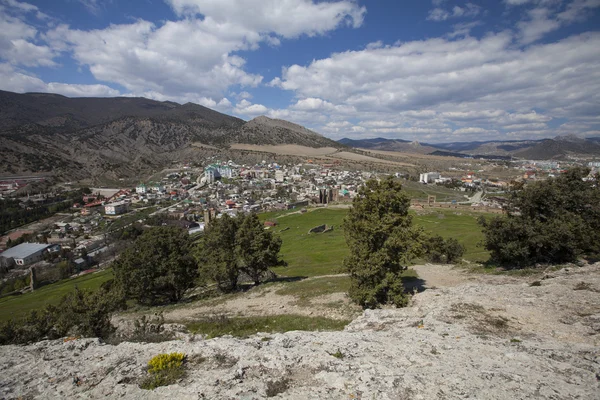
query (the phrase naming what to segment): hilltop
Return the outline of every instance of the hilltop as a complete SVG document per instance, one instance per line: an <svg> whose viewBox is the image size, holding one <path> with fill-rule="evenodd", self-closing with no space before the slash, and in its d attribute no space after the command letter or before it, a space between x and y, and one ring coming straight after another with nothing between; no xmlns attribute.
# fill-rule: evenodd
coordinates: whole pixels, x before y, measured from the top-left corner
<svg viewBox="0 0 600 400"><path fill-rule="evenodd" d="M130 399L189 398L226 398L257 399L276 396L287 399L328 398L427 399L438 398L453 399L562 398L596 399L599 389L598 378L600 374L598 336L600 329L600 264L583 267L572 267L546 274L535 284L532 277L523 281L495 276L471 276L459 273L447 266L430 266L423 274L427 290L414 296L412 305L406 308L366 311L340 332L313 332L259 333L246 338L224 337L209 340L180 332L177 340L160 343L122 343L117 346L90 339L45 341L25 346L4 346L0 348L4 384L0 388L2 398L71 398L81 396L88 398L125 397ZM157 354L175 352L187 354L187 375L177 383L150 391L139 389L138 384L145 375L148 360ZM435 276L448 277L439 281Z"/></svg>

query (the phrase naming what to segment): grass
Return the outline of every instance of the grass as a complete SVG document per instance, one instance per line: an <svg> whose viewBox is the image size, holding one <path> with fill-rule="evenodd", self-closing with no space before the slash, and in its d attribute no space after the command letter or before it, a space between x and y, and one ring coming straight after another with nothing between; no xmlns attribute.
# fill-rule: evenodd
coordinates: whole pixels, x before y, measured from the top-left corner
<svg viewBox="0 0 600 400"><path fill-rule="evenodd" d="M282 212L261 214L261 220L276 220L279 224L271 229L282 238L281 256L288 263L288 267L280 267L273 269L276 274L286 276L303 276L307 277L340 273L343 261L348 253L343 230L341 225L348 209L330 209L322 208L299 214L291 214L291 212ZM473 213L466 211L446 210L442 209L419 215L411 211L415 224L423 227L428 231L446 238L453 237L466 247L465 259L472 262L483 262L489 259L489 253L478 245L484 237L477 222L477 217L483 213ZM308 234L309 229L322 224L334 225L334 231L321 234Z"/></svg>
<svg viewBox="0 0 600 400"><path fill-rule="evenodd" d="M80 289L98 289L100 285L113 277L112 270L104 270L99 272L86 275L78 278L61 281L54 284L48 285L29 293L18 296L7 297L0 299L0 321L16 318L26 315L29 311L42 309L49 304L57 304L64 295L72 291L77 287Z"/></svg>
<svg viewBox="0 0 600 400"><path fill-rule="evenodd" d="M311 298L334 293L347 292L350 286L350 278L346 276L341 276L337 277L305 280L286 284L283 288L276 291L276 295L289 295L297 297L301 300L306 300Z"/></svg>
<svg viewBox="0 0 600 400"><path fill-rule="evenodd" d="M453 237L466 247L466 251L463 258L472 262L483 262L489 260L489 252L479 245L484 237L480 227L477 222L477 217L483 213L474 213L462 211L440 209L423 214L413 214L413 220L415 224L421 226L434 234L438 234L445 238Z"/></svg>
<svg viewBox="0 0 600 400"><path fill-rule="evenodd" d="M465 195L472 196L472 193L463 192L459 190L456 190L433 184L428 184L426 185L418 182L408 181L402 181L403 191L405 191L411 199L417 199L422 201L426 201L429 195L435 195L437 202L450 202L453 200L460 202L468 201Z"/></svg>
<svg viewBox="0 0 600 400"><path fill-rule="evenodd" d="M281 275L290 276L314 276L340 273L340 269L343 261L348 252L341 224L347 212L345 209L317 209L306 213L281 216L277 219L277 214L269 213L260 215L262 220L275 219L278 223L277 227L272 228L274 232L278 232L283 242L281 250L281 256L288 263L287 267L274 268L274 272ZM308 234L309 229L322 224L334 225L334 231L318 234Z"/></svg>
<svg viewBox="0 0 600 400"><path fill-rule="evenodd" d="M226 335L231 335L237 337L246 337L259 332L278 333L297 330L304 331L334 331L341 330L351 321L345 320L337 320L321 317L310 317L298 315L275 315L274 316L242 317L229 318L225 316L217 317L189 323L187 325L188 330L193 333L203 334L210 338Z"/></svg>

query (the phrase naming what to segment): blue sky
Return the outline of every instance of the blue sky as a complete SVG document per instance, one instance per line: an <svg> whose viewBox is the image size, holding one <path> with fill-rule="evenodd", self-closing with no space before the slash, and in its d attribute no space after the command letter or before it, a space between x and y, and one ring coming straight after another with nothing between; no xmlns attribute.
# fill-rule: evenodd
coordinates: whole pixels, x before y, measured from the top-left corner
<svg viewBox="0 0 600 400"><path fill-rule="evenodd" d="M140 96L161 100L197 103L247 120L262 114L299 123L334 139L382 137L435 142L539 138L568 134L600 137L600 0L442 0L424 1L370 0L123 0L0 0L0 89L18 92L53 92L72 97L91 96Z"/></svg>

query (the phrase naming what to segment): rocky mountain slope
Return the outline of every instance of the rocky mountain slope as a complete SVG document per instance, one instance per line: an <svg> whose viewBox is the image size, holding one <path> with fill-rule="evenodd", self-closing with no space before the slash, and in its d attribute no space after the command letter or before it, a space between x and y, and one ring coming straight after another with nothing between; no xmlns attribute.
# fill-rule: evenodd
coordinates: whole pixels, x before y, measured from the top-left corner
<svg viewBox="0 0 600 400"><path fill-rule="evenodd" d="M123 177L139 175L179 161L195 161L210 150L199 150L198 143L224 149L233 143L264 144L294 144L312 147L344 147L303 127L284 121L260 117L247 122L192 103L181 105L171 102L160 102L143 98L70 98L53 94L34 93L22 94L0 91L0 151L4 155L0 161L0 174L11 174L37 172L50 172L61 177L82 178L92 176Z"/></svg>
<svg viewBox="0 0 600 400"><path fill-rule="evenodd" d="M153 344L123 343L116 346L104 344L95 339L46 341L26 346L5 346L0 348L0 398L28 398L227 399L259 399L269 397L285 399L502 399L597 399L600 387L600 264L568 268L547 274L536 284L503 280L460 284L446 287L432 287L416 295L408 308L367 311L340 332L289 332L281 334L257 334L245 339L226 337L208 340L182 333L179 340ZM148 391L138 388L138 382L145 376L148 360L159 353L184 352L187 356L187 376L176 384Z"/></svg>

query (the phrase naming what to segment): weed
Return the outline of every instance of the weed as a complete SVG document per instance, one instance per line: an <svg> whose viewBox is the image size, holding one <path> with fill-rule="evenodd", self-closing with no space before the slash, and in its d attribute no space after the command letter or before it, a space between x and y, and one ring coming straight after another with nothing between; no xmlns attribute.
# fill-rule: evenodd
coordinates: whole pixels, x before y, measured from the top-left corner
<svg viewBox="0 0 600 400"><path fill-rule="evenodd" d="M333 353L331 352L326 352L330 355L334 357L340 359L342 359L346 356L338 349L337 351Z"/></svg>
<svg viewBox="0 0 600 400"><path fill-rule="evenodd" d="M218 366L226 368L230 368L238 362L238 359L227 354L221 351L217 351L213 357Z"/></svg>
<svg viewBox="0 0 600 400"><path fill-rule="evenodd" d="M311 331L332 330L341 330L350 322L345 320L336 320L323 317L310 317L298 315L281 315L249 317L239 317L231 318L222 315L187 324L188 329L193 333L205 334L207 338L212 338L224 335L230 335L238 337L246 337L259 332L285 332L295 330Z"/></svg>
<svg viewBox="0 0 600 400"><path fill-rule="evenodd" d="M262 337L261 340L263 342L267 342L273 339L270 337Z"/></svg>
<svg viewBox="0 0 600 400"><path fill-rule="evenodd" d="M591 290L592 288L591 284L582 281L582 282L577 283L574 288L574 290Z"/></svg>
<svg viewBox="0 0 600 400"><path fill-rule="evenodd" d="M535 281L533 282L528 286L533 287L537 287L542 286L541 281Z"/></svg>
<svg viewBox="0 0 600 400"><path fill-rule="evenodd" d="M516 338L511 338L510 341L512 343L521 343L522 341Z"/></svg>

